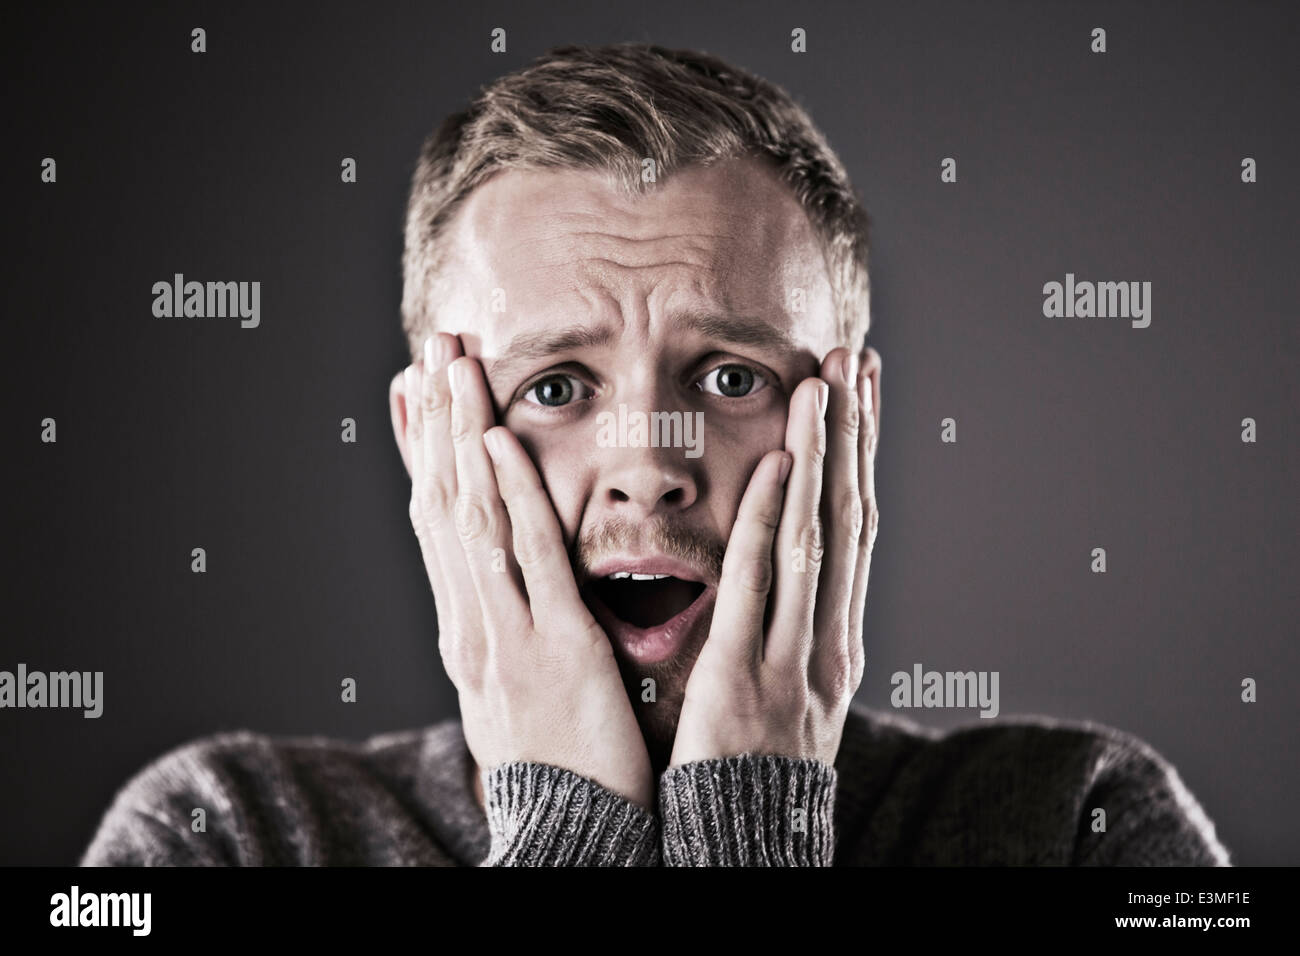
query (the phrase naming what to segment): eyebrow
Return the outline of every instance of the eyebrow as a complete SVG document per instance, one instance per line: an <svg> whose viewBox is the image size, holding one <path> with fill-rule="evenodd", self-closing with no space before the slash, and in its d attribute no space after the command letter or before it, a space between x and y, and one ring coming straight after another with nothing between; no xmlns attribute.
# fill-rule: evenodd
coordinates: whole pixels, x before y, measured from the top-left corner
<svg viewBox="0 0 1300 956"><path fill-rule="evenodd" d="M788 352L797 351L799 346L787 333L758 318L715 314L710 312L687 311L675 314L669 321L670 327L697 332L703 336L734 344L744 345L771 351Z"/></svg>
<svg viewBox="0 0 1300 956"><path fill-rule="evenodd" d="M615 338L615 328L609 325L595 327L574 325L566 327L518 334L512 338L499 358L489 364L487 371L489 379L500 382L519 368L553 355L575 350L597 348L609 345ZM696 311L675 313L666 323L672 331L693 331L705 337L729 343L783 353L798 351L798 345L789 335L766 322L753 318Z"/></svg>
<svg viewBox="0 0 1300 956"><path fill-rule="evenodd" d="M506 347L501 357L490 363L486 371L489 379L499 380L509 377L517 368L531 364L542 358L572 350L605 346L614 339L614 329L610 326L591 327L574 325L565 328L518 334L513 337Z"/></svg>

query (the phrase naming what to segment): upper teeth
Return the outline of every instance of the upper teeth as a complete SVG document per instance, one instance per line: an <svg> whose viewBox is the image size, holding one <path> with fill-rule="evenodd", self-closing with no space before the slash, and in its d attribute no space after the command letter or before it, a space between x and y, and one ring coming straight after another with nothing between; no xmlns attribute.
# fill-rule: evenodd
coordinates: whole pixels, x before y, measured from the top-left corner
<svg viewBox="0 0 1300 956"><path fill-rule="evenodd" d="M629 572L617 572L607 575L608 579L626 579L630 577L632 580L639 581L654 580L663 579L672 576L667 574L644 574Z"/></svg>

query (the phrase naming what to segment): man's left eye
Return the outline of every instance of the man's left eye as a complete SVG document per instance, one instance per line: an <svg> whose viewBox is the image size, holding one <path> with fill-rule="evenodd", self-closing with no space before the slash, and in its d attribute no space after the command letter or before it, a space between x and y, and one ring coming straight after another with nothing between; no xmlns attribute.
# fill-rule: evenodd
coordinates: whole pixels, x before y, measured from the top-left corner
<svg viewBox="0 0 1300 956"><path fill-rule="evenodd" d="M765 387L767 383L760 374L748 366L737 364L724 364L707 373L700 383L703 390L708 393L733 398L748 397Z"/></svg>

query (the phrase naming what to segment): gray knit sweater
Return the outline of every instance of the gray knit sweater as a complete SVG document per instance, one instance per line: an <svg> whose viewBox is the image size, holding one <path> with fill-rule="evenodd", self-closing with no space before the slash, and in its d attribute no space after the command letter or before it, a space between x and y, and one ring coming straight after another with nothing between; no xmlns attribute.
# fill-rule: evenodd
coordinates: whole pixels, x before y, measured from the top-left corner
<svg viewBox="0 0 1300 956"><path fill-rule="evenodd" d="M1031 718L977 723L942 734L897 716L853 707L834 767L815 760L749 755L704 761L670 769L661 777L656 815L569 771L538 764L512 763L483 772L486 814L473 795L471 758L458 720L353 742L324 738L274 738L248 732L219 734L178 748L146 767L120 791L80 863L89 865L1228 865L1229 857L1205 813L1169 764L1141 740L1100 725Z"/></svg>

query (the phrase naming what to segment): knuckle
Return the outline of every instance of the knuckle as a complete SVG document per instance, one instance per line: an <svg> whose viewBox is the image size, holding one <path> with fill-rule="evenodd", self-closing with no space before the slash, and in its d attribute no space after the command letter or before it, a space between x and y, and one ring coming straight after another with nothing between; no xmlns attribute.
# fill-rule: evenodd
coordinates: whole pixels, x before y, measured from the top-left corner
<svg viewBox="0 0 1300 956"><path fill-rule="evenodd" d="M534 568L545 565L549 561L557 557L557 548L552 540L546 535L533 530L516 528L513 543L516 559L521 568Z"/></svg>
<svg viewBox="0 0 1300 956"><path fill-rule="evenodd" d="M864 675L865 664L863 651L860 644L851 650L850 657L850 694L855 693L861 685Z"/></svg>
<svg viewBox="0 0 1300 956"><path fill-rule="evenodd" d="M422 496L422 507L424 514L424 520L430 529L440 526L447 511L451 496L448 490L440 481L433 480L426 483Z"/></svg>
<svg viewBox="0 0 1300 956"><path fill-rule="evenodd" d="M856 490L841 495L835 507L835 513L840 528L850 543L856 544L861 534L864 520L864 511L861 497Z"/></svg>
<svg viewBox="0 0 1300 956"><path fill-rule="evenodd" d="M506 508L510 509L512 504L520 500L521 485L516 478L496 473L496 482L498 494Z"/></svg>
<svg viewBox="0 0 1300 956"><path fill-rule="evenodd" d="M780 516L780 501L753 505L749 508L746 518L774 535L779 526Z"/></svg>
<svg viewBox="0 0 1300 956"><path fill-rule="evenodd" d="M416 536L424 544L436 526L436 521L431 519L425 503L425 495L421 492L416 492L411 499L409 509L411 524Z"/></svg>
<svg viewBox="0 0 1300 956"><path fill-rule="evenodd" d="M449 399L447 391L439 384L435 374L434 379L426 393L422 398L422 403L421 407L423 415L431 420L438 419L446 415L449 409Z"/></svg>
<svg viewBox="0 0 1300 956"><path fill-rule="evenodd" d="M841 700L853 693L856 688L853 679L853 670L852 663L847 654L835 654L830 659L825 669L822 680L826 695L833 700Z"/></svg>
<svg viewBox="0 0 1300 956"><path fill-rule="evenodd" d="M479 662L471 644L460 631L443 631L439 639L439 652L448 675L457 687L475 684Z"/></svg>
<svg viewBox="0 0 1300 956"><path fill-rule="evenodd" d="M417 535L420 539L435 532L441 527L447 508L448 494L446 490L439 482L433 481L416 490L412 495L409 507L410 520Z"/></svg>
<svg viewBox="0 0 1300 956"><path fill-rule="evenodd" d="M842 436L850 442L856 442L860 425L860 414L857 402L851 400L844 403L844 412L838 419L838 426Z"/></svg>
<svg viewBox="0 0 1300 956"><path fill-rule="evenodd" d="M529 476L517 474L507 468L505 474L497 471L497 482L499 494L508 508L512 505L518 506L527 504L534 495L545 494L539 483Z"/></svg>
<svg viewBox="0 0 1300 956"><path fill-rule="evenodd" d="M865 442L868 455L874 457L876 453L876 448L878 437L874 415L870 414L862 415L860 432L865 437Z"/></svg>
<svg viewBox="0 0 1300 956"><path fill-rule="evenodd" d="M487 538L491 531L490 511L483 496L476 492L464 491L457 495L455 503L455 526L462 542L466 544L473 544Z"/></svg>
<svg viewBox="0 0 1300 956"><path fill-rule="evenodd" d="M800 545L803 549L805 558L810 567L819 567L824 555L823 527L819 517L813 515L801 532L799 538Z"/></svg>
<svg viewBox="0 0 1300 956"><path fill-rule="evenodd" d="M805 462L815 472L820 472L824 467L826 455L826 445L824 435L819 432L815 440L805 450Z"/></svg>
<svg viewBox="0 0 1300 956"><path fill-rule="evenodd" d="M425 426L431 430L431 438L450 430L450 408L445 404L438 404L424 414Z"/></svg>
<svg viewBox="0 0 1300 956"><path fill-rule="evenodd" d="M457 404L451 409L449 427L450 435L454 443L461 444L467 441L472 433L470 417L464 411L463 405Z"/></svg>
<svg viewBox="0 0 1300 956"><path fill-rule="evenodd" d="M770 590L773 578L773 571L771 562L766 555L749 557L743 561L739 570L738 581L740 588L747 593L758 595L766 595Z"/></svg>
<svg viewBox="0 0 1300 956"><path fill-rule="evenodd" d="M879 520L879 511L874 502L868 502L865 512L865 528L859 539L859 548L861 552L869 552L873 547L878 534Z"/></svg>

